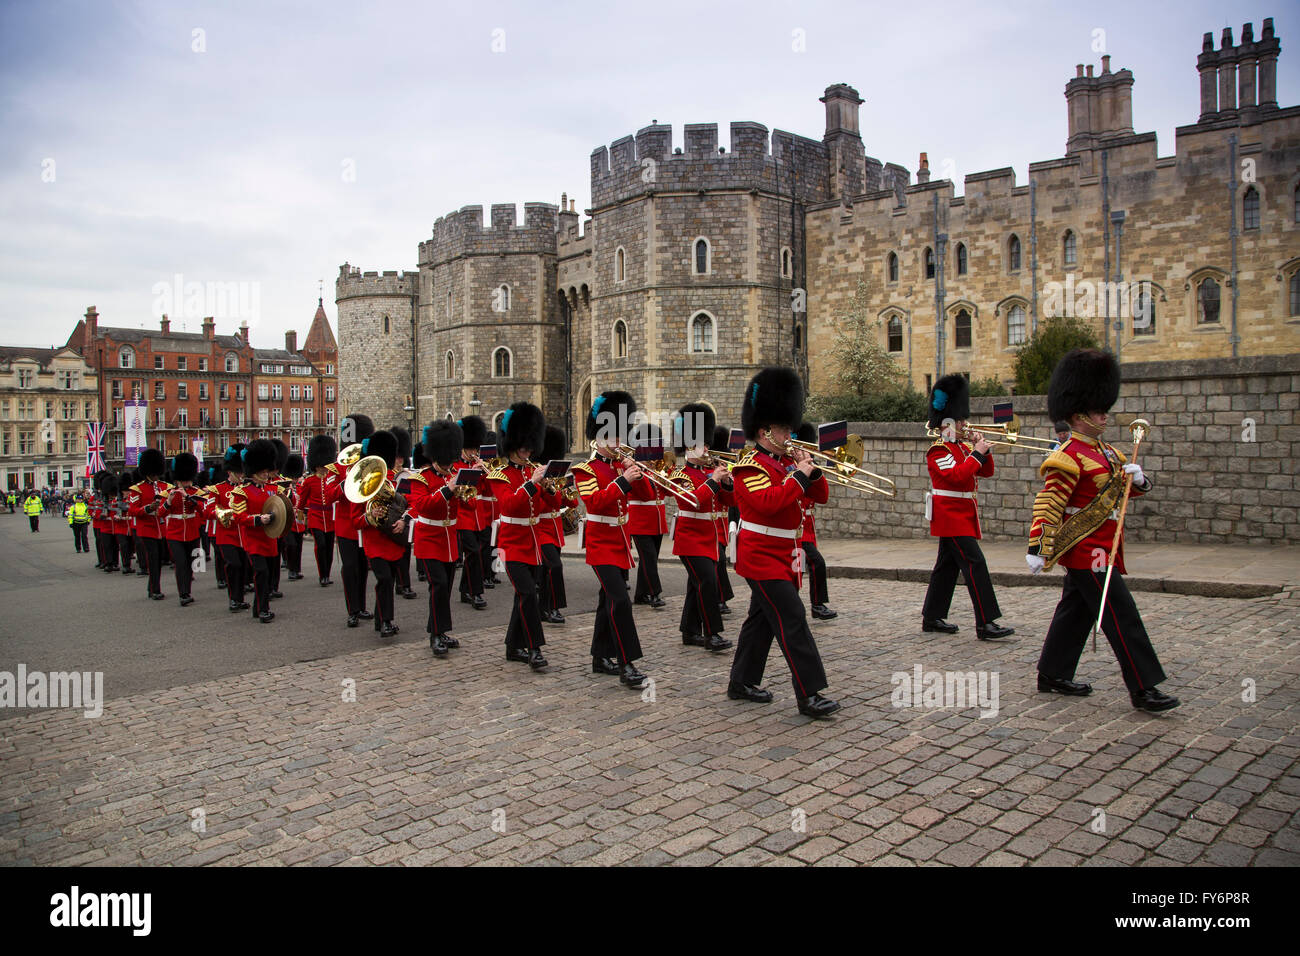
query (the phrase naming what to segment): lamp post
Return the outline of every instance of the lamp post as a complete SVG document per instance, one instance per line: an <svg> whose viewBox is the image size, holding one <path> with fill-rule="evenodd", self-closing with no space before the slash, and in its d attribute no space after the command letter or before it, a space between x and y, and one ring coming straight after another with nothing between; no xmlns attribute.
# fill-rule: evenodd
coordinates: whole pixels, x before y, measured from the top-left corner
<svg viewBox="0 0 1300 956"><path fill-rule="evenodd" d="M1113 326L1115 333L1115 354L1117 362L1121 360L1122 336L1124 307L1119 288L1122 281L1122 232L1126 214L1124 210L1113 210L1110 215L1110 221L1115 230L1115 286L1117 307ZM1108 291L1107 297L1108 305L1111 297Z"/></svg>

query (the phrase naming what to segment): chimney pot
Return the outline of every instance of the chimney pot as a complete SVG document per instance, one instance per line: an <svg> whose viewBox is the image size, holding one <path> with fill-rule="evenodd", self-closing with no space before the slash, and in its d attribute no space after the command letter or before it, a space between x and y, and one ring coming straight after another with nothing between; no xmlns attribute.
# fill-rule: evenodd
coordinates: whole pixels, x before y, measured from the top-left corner
<svg viewBox="0 0 1300 956"><path fill-rule="evenodd" d="M1094 74L1094 68L1092 64L1088 64L1086 67L1086 77L1091 78Z"/></svg>
<svg viewBox="0 0 1300 956"><path fill-rule="evenodd" d="M1081 63L1076 65L1076 78L1084 78L1084 64Z"/></svg>
<svg viewBox="0 0 1300 956"><path fill-rule="evenodd" d="M1273 18L1269 17L1264 19L1262 31L1261 39L1266 40L1272 39L1274 36L1274 31Z"/></svg>
<svg viewBox="0 0 1300 956"><path fill-rule="evenodd" d="M160 324L161 332L165 335L170 333L170 324L168 315L164 314L161 317Z"/></svg>
<svg viewBox="0 0 1300 956"><path fill-rule="evenodd" d="M1233 42L1232 29L1226 26L1223 30L1221 40L1221 48L1224 50L1228 50L1234 45Z"/></svg>
<svg viewBox="0 0 1300 956"><path fill-rule="evenodd" d="M1244 24L1242 30L1242 45L1253 43L1253 23L1247 22L1249 23Z"/></svg>
<svg viewBox="0 0 1300 956"><path fill-rule="evenodd" d="M1102 75L1110 74L1110 55L1104 55L1101 57L1102 67Z"/></svg>
<svg viewBox="0 0 1300 956"><path fill-rule="evenodd" d="M1213 41L1213 36L1211 32L1206 32L1203 36L1203 45L1202 52L1204 53L1213 52L1214 48Z"/></svg>

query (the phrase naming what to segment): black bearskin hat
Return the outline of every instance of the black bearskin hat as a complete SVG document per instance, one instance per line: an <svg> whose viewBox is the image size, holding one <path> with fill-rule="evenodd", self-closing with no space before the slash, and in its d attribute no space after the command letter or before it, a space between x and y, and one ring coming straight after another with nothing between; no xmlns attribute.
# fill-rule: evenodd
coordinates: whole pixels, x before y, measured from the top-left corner
<svg viewBox="0 0 1300 956"><path fill-rule="evenodd" d="M790 367L766 367L753 377L744 394L741 410L741 424L747 439L756 439L759 432L773 425L783 425L793 430L802 422L804 407L804 394L802 382L798 374Z"/></svg>
<svg viewBox="0 0 1300 956"><path fill-rule="evenodd" d="M120 489L118 479L110 473L105 473L106 477L96 486L96 489L103 498L112 498L118 495Z"/></svg>
<svg viewBox="0 0 1300 956"><path fill-rule="evenodd" d="M396 454L397 458L401 459L408 465L411 463L412 453L410 433L405 427L391 427L389 430L394 436L397 442L397 450Z"/></svg>
<svg viewBox="0 0 1300 956"><path fill-rule="evenodd" d="M435 462L444 468L449 466L462 455L464 447L464 434L461 427L449 420L434 420L423 429L422 441L416 446L419 454L429 462Z"/></svg>
<svg viewBox="0 0 1300 956"><path fill-rule="evenodd" d="M1109 410L1118 398L1121 380L1120 368L1113 354L1094 349L1075 349L1063 356L1053 372L1048 389L1048 415L1055 421L1068 421L1075 414Z"/></svg>
<svg viewBox="0 0 1300 956"><path fill-rule="evenodd" d="M534 456L542 451L545 440L545 419L539 407L526 402L517 402L512 405L502 418L501 435L499 442L501 456L508 457L518 449L528 449Z"/></svg>
<svg viewBox="0 0 1300 956"><path fill-rule="evenodd" d="M286 478L291 479L296 479L302 476L304 472L304 462L302 456L296 453L289 455L284 466L281 470L282 475Z"/></svg>
<svg viewBox="0 0 1300 956"><path fill-rule="evenodd" d="M729 451L730 435L730 429L723 426L715 426L712 437L712 441L709 444L709 450L716 451Z"/></svg>
<svg viewBox="0 0 1300 956"><path fill-rule="evenodd" d="M92 486L96 491L100 490L105 481L112 477L112 472L106 469L102 469L93 475L92 480Z"/></svg>
<svg viewBox="0 0 1300 956"><path fill-rule="evenodd" d="M631 419L637 410L636 402L628 392L618 391L605 391L595 399L586 419L585 432L587 440L593 440L603 431L605 437L614 439L605 444L630 444L628 437L633 427Z"/></svg>
<svg viewBox="0 0 1300 956"><path fill-rule="evenodd" d="M931 389L928 406L928 426L932 428L941 427L944 420L950 419L955 422L970 419L969 384L963 374L950 374L939 378Z"/></svg>
<svg viewBox="0 0 1300 956"><path fill-rule="evenodd" d="M275 468L278 473L283 474L284 468L290 454L290 450L286 443L277 438L271 440L276 449L276 463Z"/></svg>
<svg viewBox="0 0 1300 956"><path fill-rule="evenodd" d="M469 415L464 417L457 422L463 433L463 445L476 453L480 446L487 443L488 429L484 420L476 415Z"/></svg>
<svg viewBox="0 0 1300 956"><path fill-rule="evenodd" d="M383 459L389 469L394 468L396 460L398 447L397 437L390 431L380 430L370 435L365 447L364 454L368 456L377 456Z"/></svg>
<svg viewBox="0 0 1300 956"><path fill-rule="evenodd" d="M193 481L198 473L198 460L192 453L181 452L172 459L172 471L175 481Z"/></svg>
<svg viewBox="0 0 1300 956"><path fill-rule="evenodd" d="M793 437L799 441L814 444L818 444L818 431L817 426L809 422L802 422L795 431Z"/></svg>
<svg viewBox="0 0 1300 956"><path fill-rule="evenodd" d="M241 475L244 473L243 456L242 454L246 447L244 443L235 443L228 448L224 455L224 463L226 470L229 474Z"/></svg>
<svg viewBox="0 0 1300 956"><path fill-rule="evenodd" d="M678 450L693 447L708 445L714 440L716 428L716 413L711 405L701 402L685 404L678 412L674 422L673 447Z"/></svg>
<svg viewBox="0 0 1300 956"><path fill-rule="evenodd" d="M331 435L319 434L312 437L308 442L306 464L307 469L312 471L316 469L336 462L338 451L337 443Z"/></svg>
<svg viewBox="0 0 1300 956"><path fill-rule="evenodd" d="M162 452L155 448L145 448L140 453L138 461L138 470L144 479L156 478L164 474L166 467L166 462Z"/></svg>
<svg viewBox="0 0 1300 956"><path fill-rule="evenodd" d="M542 464L555 460L565 460L568 450L568 442L564 430L555 425L546 425L545 439L538 464Z"/></svg>
<svg viewBox="0 0 1300 956"><path fill-rule="evenodd" d="M242 453L244 473L250 477L260 472L268 470L277 470L277 450L275 444L269 439L256 439L249 443Z"/></svg>
<svg viewBox="0 0 1300 956"><path fill-rule="evenodd" d="M418 442L413 446L412 453L412 458L411 467L417 470L422 469L430 465L430 460L423 450L423 442Z"/></svg>
<svg viewBox="0 0 1300 956"><path fill-rule="evenodd" d="M340 435L341 443L345 446L350 444L359 443L363 441L374 433L375 429L373 422L368 416L361 414L353 414L344 418L340 425Z"/></svg>
<svg viewBox="0 0 1300 956"><path fill-rule="evenodd" d="M225 480L226 476L225 469L220 459L206 459L205 466L199 477L205 485L215 485Z"/></svg>

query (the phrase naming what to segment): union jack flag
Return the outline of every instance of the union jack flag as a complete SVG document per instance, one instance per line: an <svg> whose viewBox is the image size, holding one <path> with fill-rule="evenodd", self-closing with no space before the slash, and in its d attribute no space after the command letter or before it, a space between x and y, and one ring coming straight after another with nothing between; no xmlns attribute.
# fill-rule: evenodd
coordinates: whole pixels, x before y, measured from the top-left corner
<svg viewBox="0 0 1300 956"><path fill-rule="evenodd" d="M106 425L99 423L87 423L87 446L86 477L89 478L106 467L104 455L105 451L106 431Z"/></svg>

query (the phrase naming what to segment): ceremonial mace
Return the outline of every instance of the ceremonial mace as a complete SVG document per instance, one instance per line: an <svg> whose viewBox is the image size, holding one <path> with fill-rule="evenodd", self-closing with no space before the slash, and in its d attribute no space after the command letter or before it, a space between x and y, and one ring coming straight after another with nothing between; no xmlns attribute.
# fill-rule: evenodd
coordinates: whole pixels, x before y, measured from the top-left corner
<svg viewBox="0 0 1300 956"><path fill-rule="evenodd" d="M1121 538L1132 485L1132 474L1127 474L1121 500L1115 533L1108 559L1107 570L1097 619L1092 630L1092 640L1094 654L1096 650L1097 633L1101 629L1109 586ZM1150 423L1144 419L1138 418L1133 421L1129 427L1134 443L1133 453L1131 463L1137 463L1140 445L1150 431Z"/></svg>

